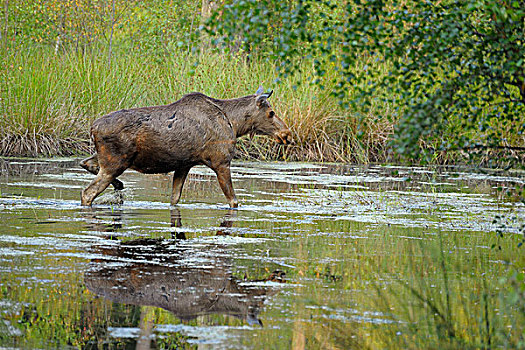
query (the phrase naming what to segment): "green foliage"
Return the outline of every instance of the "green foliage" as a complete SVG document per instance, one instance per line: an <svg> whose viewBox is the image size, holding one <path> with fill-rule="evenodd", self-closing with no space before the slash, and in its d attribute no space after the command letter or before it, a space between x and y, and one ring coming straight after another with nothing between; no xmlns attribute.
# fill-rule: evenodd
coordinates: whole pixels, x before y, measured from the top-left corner
<svg viewBox="0 0 525 350"><path fill-rule="evenodd" d="M304 8L302 1L298 5L290 1L277 1L267 0L263 1L250 0L234 2L225 6L223 12L215 12L210 21L213 27L208 27L208 33L213 35L217 34L221 35L215 40L216 44L228 44L243 45L246 52L267 52L272 59L277 60L285 70L285 78L290 72L290 64L295 57L304 53L303 45L297 44L305 42L311 38L307 33L309 4ZM297 69L299 64L297 61Z"/></svg>
<svg viewBox="0 0 525 350"><path fill-rule="evenodd" d="M237 0L224 2L206 23L203 3L187 1L115 0L54 0L37 2L9 1L0 7L0 31L7 64L3 73L12 80L7 85L11 95L5 100L7 117L26 109L24 118L31 119L38 115L57 115L57 104L63 105L60 114L93 116L110 111L115 103L127 107L142 103L155 103L166 98L145 98L136 95L139 88L147 96L175 94L171 84L179 77L216 69L229 57L232 65L242 65L245 59L258 64L256 71L242 73L258 78L257 86L263 83L293 94L297 99L281 101L287 104L283 110L301 148L275 152L265 139L242 143L243 156L256 156L264 149L271 158L332 161L385 161L394 151L412 161L457 162L480 153L497 165L511 165L524 162L523 43L524 2L487 0L475 2L446 1L437 3L410 1L401 4L378 0L347 2L333 0L271 1ZM35 50L36 46L44 47L45 54L32 56L57 69L57 74L83 88L82 93L69 94L67 89L59 99L48 98L56 91L43 72L25 76L16 89L10 86L15 75L8 66L20 66L18 52ZM65 72L61 56L73 50L98 59L92 70L75 75ZM174 76L161 78L168 90L155 92L141 86L141 80L158 67ZM204 84L188 78L185 92L199 90L219 90L212 84L223 84L221 80ZM68 68L78 72L88 67L78 58ZM30 127L12 134L21 140L35 131ZM222 48L219 53L209 57L211 42ZM23 92L30 101L24 105L19 97ZM41 87L32 90L20 88L37 84ZM206 27L207 33L202 36L199 27ZM60 138L69 133L52 133ZM202 60L200 69L192 64ZM35 114L26 106L35 106ZM35 129L47 128L43 123ZM221 79L231 79L226 73Z"/></svg>
<svg viewBox="0 0 525 350"><path fill-rule="evenodd" d="M153 44L148 51L152 55L143 55L144 50L114 48L112 63L108 64L105 47L101 44L83 52L72 48L55 53L53 47L29 45L0 48L0 155L30 155L30 156L85 153L89 151L89 128L92 121L98 117L118 109L171 103L190 91L199 91L218 98L231 98L253 94L259 85L269 86L276 78L274 66L254 57L247 63L241 55L228 56L205 49L194 54L185 47L170 47L168 52L160 53L155 50ZM282 81L272 99L276 112L294 129L296 145L283 149L267 138L245 139L240 141L239 155L245 158L303 160L345 161L358 159L364 163L374 154L380 155L383 149L373 147L374 140L370 140L370 155L355 142L355 128L337 115L338 105L329 93L314 86L294 89L292 77ZM383 125L370 131L380 135ZM312 67L305 66L304 70L307 74Z"/></svg>
<svg viewBox="0 0 525 350"><path fill-rule="evenodd" d="M171 0L162 2L147 0L106 0L102 1L92 0L51 0L47 1L20 1L8 2L0 7L2 34L8 42L29 42L47 44L54 47L58 44L59 48L71 46L86 49L101 43L108 43L116 39L116 43L121 46L138 48L163 52L168 46L182 42L186 43L191 40L198 27L198 21L197 14L200 8L193 1L177 1Z"/></svg>
<svg viewBox="0 0 525 350"><path fill-rule="evenodd" d="M209 28L230 42L242 38L245 44L258 49L279 62L283 76L299 67L301 58L312 56L317 75L316 83L325 85L323 77L330 62L334 62L339 73L332 85L334 94L343 106L348 108L347 113L369 118L371 109L378 101L395 106L389 115L373 115L378 118L385 117L395 122L394 147L399 154L414 158L438 151L465 150L471 154L476 150L507 150L520 161L524 150L525 110L525 78L523 71L525 52L525 7L522 1L501 1L497 0L432 2L409 1L401 3L377 0L345 2L304 0L295 2L279 1L234 1L213 18ZM389 74L383 74L386 66Z"/></svg>

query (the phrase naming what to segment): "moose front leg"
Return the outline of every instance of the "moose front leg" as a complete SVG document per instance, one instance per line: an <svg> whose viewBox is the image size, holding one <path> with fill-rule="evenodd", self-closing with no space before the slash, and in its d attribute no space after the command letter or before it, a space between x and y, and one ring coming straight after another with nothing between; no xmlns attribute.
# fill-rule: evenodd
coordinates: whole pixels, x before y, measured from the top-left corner
<svg viewBox="0 0 525 350"><path fill-rule="evenodd" d="M183 170L178 170L174 172L173 177L173 182L171 200L171 205L173 206L177 204L180 199L184 183L188 174L190 169L181 169Z"/></svg>
<svg viewBox="0 0 525 350"><path fill-rule="evenodd" d="M229 164L224 164L217 167L213 169L217 176L219 184L224 194L228 201L231 208L238 208L238 202L234 192L231 179L230 164Z"/></svg>
<svg viewBox="0 0 525 350"><path fill-rule="evenodd" d="M81 206L91 206L93 201L100 193L104 191L115 178L115 174L107 171L102 168L98 173L96 177L90 184L87 188L82 191L81 200Z"/></svg>

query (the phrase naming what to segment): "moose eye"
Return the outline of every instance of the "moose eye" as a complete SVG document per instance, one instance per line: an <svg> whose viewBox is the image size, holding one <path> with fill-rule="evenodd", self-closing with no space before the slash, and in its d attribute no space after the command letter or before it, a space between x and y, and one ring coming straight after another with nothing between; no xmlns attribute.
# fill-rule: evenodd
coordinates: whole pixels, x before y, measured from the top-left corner
<svg viewBox="0 0 525 350"><path fill-rule="evenodd" d="M275 114L274 111L270 111L269 116L269 118L273 118Z"/></svg>

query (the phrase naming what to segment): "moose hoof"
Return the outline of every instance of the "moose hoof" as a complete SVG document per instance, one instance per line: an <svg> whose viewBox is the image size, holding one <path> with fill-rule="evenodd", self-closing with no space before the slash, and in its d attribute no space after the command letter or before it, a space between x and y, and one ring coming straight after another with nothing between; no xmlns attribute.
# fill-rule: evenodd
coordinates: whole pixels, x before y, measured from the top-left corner
<svg viewBox="0 0 525 350"><path fill-rule="evenodd" d="M120 191L118 190L123 190L124 188L124 187L123 183L119 180L115 180L117 179L113 180L111 184L113 185L114 189Z"/></svg>

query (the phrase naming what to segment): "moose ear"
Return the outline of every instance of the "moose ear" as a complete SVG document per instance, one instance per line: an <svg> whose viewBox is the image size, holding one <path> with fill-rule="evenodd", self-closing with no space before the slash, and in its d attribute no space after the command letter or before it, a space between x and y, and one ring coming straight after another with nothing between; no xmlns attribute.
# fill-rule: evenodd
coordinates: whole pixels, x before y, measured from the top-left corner
<svg viewBox="0 0 525 350"><path fill-rule="evenodd" d="M257 107L261 108L262 107L266 104L267 104L267 99L268 95L266 94L261 94L256 97L256 101Z"/></svg>
<svg viewBox="0 0 525 350"><path fill-rule="evenodd" d="M263 86L261 84L257 90L255 94L257 96L259 96L263 94L264 90Z"/></svg>
<svg viewBox="0 0 525 350"><path fill-rule="evenodd" d="M267 104L267 99L273 94L273 90L272 90L268 93L263 93L262 91L263 87L262 86L258 88L258 93L256 96L256 102L258 107L260 108L264 105Z"/></svg>

